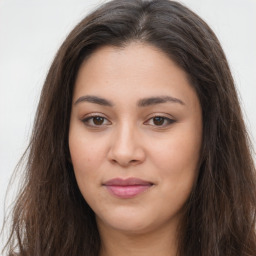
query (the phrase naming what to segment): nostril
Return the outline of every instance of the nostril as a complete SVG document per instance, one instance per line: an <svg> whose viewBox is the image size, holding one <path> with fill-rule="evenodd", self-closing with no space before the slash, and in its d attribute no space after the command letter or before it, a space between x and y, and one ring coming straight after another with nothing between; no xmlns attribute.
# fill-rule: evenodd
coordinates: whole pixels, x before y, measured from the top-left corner
<svg viewBox="0 0 256 256"><path fill-rule="evenodd" d="M136 164L140 161L136 160L129 160L131 161L119 160L119 161L115 159L113 159L110 161L114 164L118 164L123 166L127 166Z"/></svg>

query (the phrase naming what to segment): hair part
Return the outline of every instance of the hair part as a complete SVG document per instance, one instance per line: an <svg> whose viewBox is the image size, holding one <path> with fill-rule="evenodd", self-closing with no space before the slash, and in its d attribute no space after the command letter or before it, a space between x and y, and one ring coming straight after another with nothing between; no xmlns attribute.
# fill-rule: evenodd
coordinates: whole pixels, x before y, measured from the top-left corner
<svg viewBox="0 0 256 256"><path fill-rule="evenodd" d="M100 247L100 239L93 212L82 196L78 188L70 159L68 144L68 136L73 90L79 68L84 61L100 47L106 45L121 47L135 41L155 46L167 55L181 68L185 71L200 100L203 117L203 138L199 174L190 197L185 206L185 212L179 231L179 256L191 255L212 256L254 256L256 251L255 217L256 213L256 192L255 169L250 150L250 143L243 120L239 102L231 73L224 53L215 35L205 22L194 13L176 1L160 0L145 1L141 0L114 0L103 5L80 22L69 35L60 48L52 64L43 87L36 115L29 151L29 155L26 170L26 182L15 205L11 233L8 243L8 255L15 255L15 247L19 251L18 255L98 255Z"/></svg>

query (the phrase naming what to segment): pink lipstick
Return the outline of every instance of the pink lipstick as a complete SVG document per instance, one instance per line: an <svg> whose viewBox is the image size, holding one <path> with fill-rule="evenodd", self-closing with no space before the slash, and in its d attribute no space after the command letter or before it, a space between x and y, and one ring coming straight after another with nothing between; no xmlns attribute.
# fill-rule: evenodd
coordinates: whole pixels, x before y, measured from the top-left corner
<svg viewBox="0 0 256 256"><path fill-rule="evenodd" d="M105 183L104 184L110 193L117 197L122 198L132 198L142 193L150 188L153 184L153 183L139 179L135 178L131 178L125 179L116 178L110 180Z"/></svg>

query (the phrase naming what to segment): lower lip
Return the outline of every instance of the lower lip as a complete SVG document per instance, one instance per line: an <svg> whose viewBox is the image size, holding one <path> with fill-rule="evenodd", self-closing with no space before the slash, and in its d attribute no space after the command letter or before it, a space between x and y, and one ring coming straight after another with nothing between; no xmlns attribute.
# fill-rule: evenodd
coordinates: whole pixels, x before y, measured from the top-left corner
<svg viewBox="0 0 256 256"><path fill-rule="evenodd" d="M110 193L120 198L132 198L144 192L150 188L152 186L150 185L129 185L125 186L111 185L106 186L106 187Z"/></svg>

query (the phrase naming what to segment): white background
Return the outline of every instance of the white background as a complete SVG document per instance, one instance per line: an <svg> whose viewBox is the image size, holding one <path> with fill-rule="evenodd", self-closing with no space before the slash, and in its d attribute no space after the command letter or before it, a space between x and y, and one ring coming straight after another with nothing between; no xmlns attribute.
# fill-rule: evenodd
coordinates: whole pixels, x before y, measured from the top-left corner
<svg viewBox="0 0 256 256"><path fill-rule="evenodd" d="M40 93L47 71L58 48L72 28L91 10L105 1L93 0L0 0L0 226L2 225L4 213L4 199L8 183L16 164L27 146L32 128L34 115L39 98ZM255 97L256 91L256 0L183 0L182 2L192 9L210 25L220 40L229 61L238 89L245 115L245 119L255 147L256 133ZM11 196L17 186L13 186L10 191ZM0 240L0 252L2 247L2 240ZM7 205L11 202L10 197L7 201Z"/></svg>

